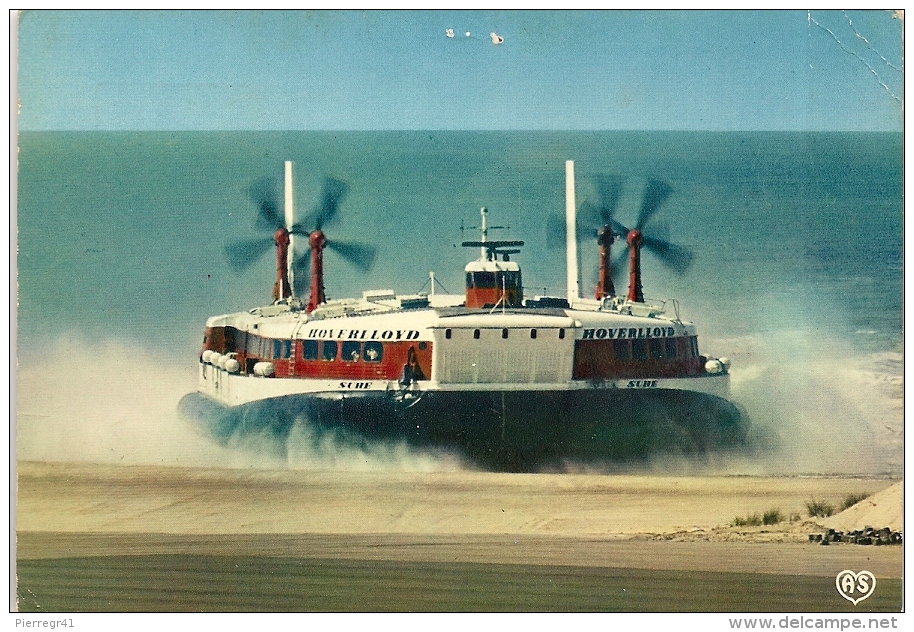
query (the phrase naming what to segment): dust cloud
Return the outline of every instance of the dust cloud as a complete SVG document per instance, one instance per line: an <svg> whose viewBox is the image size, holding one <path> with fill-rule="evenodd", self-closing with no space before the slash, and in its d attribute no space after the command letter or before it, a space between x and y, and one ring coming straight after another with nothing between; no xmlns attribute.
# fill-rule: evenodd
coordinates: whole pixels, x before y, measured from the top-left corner
<svg viewBox="0 0 914 632"><path fill-rule="evenodd" d="M324 433L317 434L304 422L296 424L290 434L285 455L278 455L267 439L255 436L235 437L222 446L205 430L178 414L179 399L196 388L195 357L176 358L143 349L139 344L111 341L93 345L75 336L64 336L40 353L31 353L18 367L16 383L16 419L15 458L20 461L71 462L196 467L317 469L433 471L460 469L466 464L446 451L424 451L409 447L405 443L350 441Z"/></svg>
<svg viewBox="0 0 914 632"><path fill-rule="evenodd" d="M863 354L838 341L827 342L819 338L812 344L808 335L795 332L779 332L767 340L749 339L726 343L733 348L745 349L742 356L734 359L731 385L732 399L745 410L752 422L747 448L748 460L737 461L746 473L769 475L813 474L901 475L903 463L903 357L901 351ZM808 347L816 343L815 351Z"/></svg>

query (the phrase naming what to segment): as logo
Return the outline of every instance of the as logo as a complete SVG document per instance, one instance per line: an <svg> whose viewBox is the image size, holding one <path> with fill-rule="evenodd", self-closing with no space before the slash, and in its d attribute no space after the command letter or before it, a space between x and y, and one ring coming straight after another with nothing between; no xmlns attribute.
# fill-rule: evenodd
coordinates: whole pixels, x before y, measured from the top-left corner
<svg viewBox="0 0 914 632"><path fill-rule="evenodd" d="M855 605L861 601L867 598L874 592L876 579L870 571L863 570L858 573L848 570L839 572L836 578L836 587L841 596L850 601Z"/></svg>

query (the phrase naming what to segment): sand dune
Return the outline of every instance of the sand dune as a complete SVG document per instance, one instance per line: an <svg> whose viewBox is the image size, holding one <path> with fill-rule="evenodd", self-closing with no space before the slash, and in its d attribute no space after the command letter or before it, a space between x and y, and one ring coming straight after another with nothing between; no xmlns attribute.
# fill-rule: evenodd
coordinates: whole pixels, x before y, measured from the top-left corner
<svg viewBox="0 0 914 632"><path fill-rule="evenodd" d="M900 481L862 500L844 511L820 521L823 526L843 531L861 530L869 526L877 529L888 527L894 531L903 531L903 482Z"/></svg>

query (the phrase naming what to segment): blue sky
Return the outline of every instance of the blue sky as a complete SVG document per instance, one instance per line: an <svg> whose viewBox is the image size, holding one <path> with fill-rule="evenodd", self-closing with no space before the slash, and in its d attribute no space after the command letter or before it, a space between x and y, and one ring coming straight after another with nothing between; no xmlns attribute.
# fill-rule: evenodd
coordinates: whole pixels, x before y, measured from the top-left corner
<svg viewBox="0 0 914 632"><path fill-rule="evenodd" d="M626 11L570 12L541 11L201 12L26 12L19 18L19 127L23 130L258 130L492 129L799 130L901 130L903 97L902 22L886 11L802 11ZM492 31L505 40L493 45Z"/></svg>

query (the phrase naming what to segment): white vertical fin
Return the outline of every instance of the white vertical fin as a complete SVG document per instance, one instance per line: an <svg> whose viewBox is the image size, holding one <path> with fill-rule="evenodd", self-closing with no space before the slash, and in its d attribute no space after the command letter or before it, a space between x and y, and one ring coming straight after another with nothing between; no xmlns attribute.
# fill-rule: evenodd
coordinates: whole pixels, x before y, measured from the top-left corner
<svg viewBox="0 0 914 632"><path fill-rule="evenodd" d="M567 278L567 294L569 304L573 305L579 298L578 263L576 235L576 210L575 189L574 162L569 160L566 164L566 256Z"/></svg>
<svg viewBox="0 0 914 632"><path fill-rule="evenodd" d="M292 176L292 167L293 163L285 160L284 200L285 218L286 229L291 232L295 222ZM293 265L295 258L295 247L294 249L295 236L291 234L289 236L290 241L288 251L288 277L290 288L294 288L294 276Z"/></svg>

